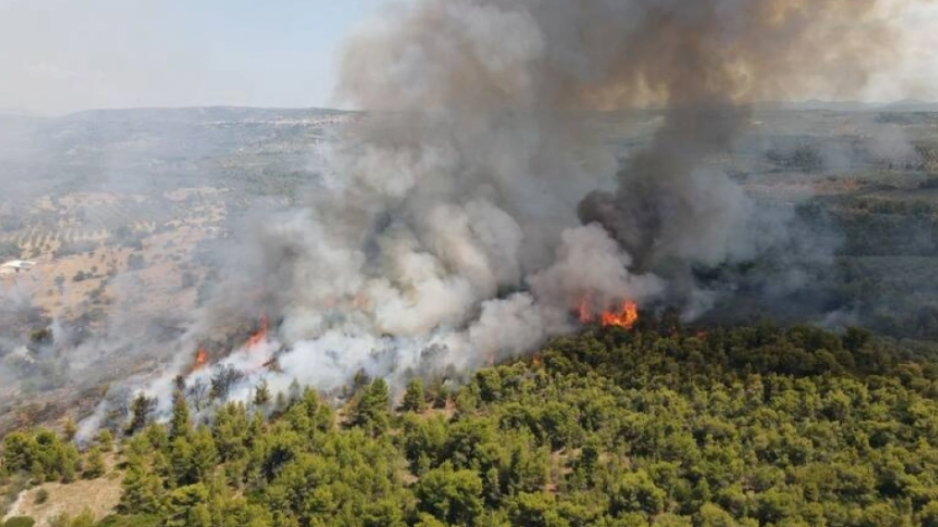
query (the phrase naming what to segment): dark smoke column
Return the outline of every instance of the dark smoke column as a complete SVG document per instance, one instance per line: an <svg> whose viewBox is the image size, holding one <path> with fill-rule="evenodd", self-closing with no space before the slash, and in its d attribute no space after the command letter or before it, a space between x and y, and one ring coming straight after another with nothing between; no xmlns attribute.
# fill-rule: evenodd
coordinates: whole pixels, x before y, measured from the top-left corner
<svg viewBox="0 0 938 527"><path fill-rule="evenodd" d="M710 229L733 229L735 217L721 217L736 210L734 202L720 203L725 200L737 200L740 196L732 188L718 189L729 182L717 176L710 181L694 181L690 179L694 171L707 156L729 148L747 113L745 108L734 105L728 100L670 109L665 125L657 134L651 147L638 153L619 173L620 186L617 192L594 191L579 204L578 214L583 224L600 223L635 259L635 270L640 272L655 270L657 257L673 256L694 259L707 247L683 251L683 246L703 237L707 240ZM719 194L701 194L693 184L708 185ZM705 242L722 246L719 240Z"/></svg>
<svg viewBox="0 0 938 527"><path fill-rule="evenodd" d="M608 82L582 88L587 100L631 102L645 97L666 102L666 119L650 146L633 157L618 173L618 191L590 193L577 207L582 223L600 223L634 257L634 271L652 271L668 260L713 264L752 253L754 240L744 232L749 212L744 195L721 173L707 173L700 168L707 157L728 149L748 122L750 102L791 97L817 90L841 97L863 89L868 71L883 63L892 51L893 37L876 1L712 0L685 1L647 0L604 9L631 11L633 26L609 65ZM580 2L582 12L602 9L593 2Z"/></svg>

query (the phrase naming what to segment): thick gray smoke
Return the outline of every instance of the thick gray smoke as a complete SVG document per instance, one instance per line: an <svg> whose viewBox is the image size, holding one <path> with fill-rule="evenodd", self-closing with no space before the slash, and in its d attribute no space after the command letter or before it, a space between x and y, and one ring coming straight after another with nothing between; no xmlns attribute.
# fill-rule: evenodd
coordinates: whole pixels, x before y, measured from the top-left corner
<svg viewBox="0 0 938 527"><path fill-rule="evenodd" d="M754 205L727 176L704 166L709 156L729 149L748 118L747 103L762 97L790 96L827 87L842 95L862 87L869 70L882 64L892 51L892 36L874 0L817 2L712 0L695 2L656 0L617 2L427 0L398 5L350 40L343 56L340 94L372 115L350 128L333 157L333 177L302 215L269 227L262 235L266 275L284 321L282 336L293 350L283 362L321 369L320 357L333 356L337 375L353 364L380 374L428 366L427 349L440 364L464 366L525 351L550 335L570 329L570 311L586 298L601 310L629 299L644 302L666 293L670 286L652 273L675 274L673 261L711 265L752 257L787 235L778 221L754 220ZM581 118L588 112L655 100L668 106L666 121L649 148L634 156L613 180L615 162L593 144ZM334 337L376 339L358 359L348 343L324 350L321 343Z"/></svg>
<svg viewBox="0 0 938 527"><path fill-rule="evenodd" d="M420 0L396 6L350 39L342 57L340 96L369 113L346 130L329 158L329 168L304 210L266 217L235 264L243 272L237 276L279 321L278 344L234 354L227 361L283 391L294 378L322 389L338 388L358 369L393 379L471 367L526 352L551 336L575 329L574 310L585 300L593 310L613 308L630 299L641 304L667 298L694 303L686 313L697 313L708 292L698 290L686 269L751 258L789 237L785 213L764 214L728 176L708 166L709 157L729 149L748 121L748 104L761 99L794 97L804 94L845 96L862 87L869 71L883 64L893 51L893 35L877 0ZM597 111L651 103L665 104L667 118L652 143L619 168L612 155L596 143L585 118ZM154 394L172 386L168 376L149 387ZM261 366L275 355L280 368L275 374ZM228 295L219 304L231 307Z"/></svg>

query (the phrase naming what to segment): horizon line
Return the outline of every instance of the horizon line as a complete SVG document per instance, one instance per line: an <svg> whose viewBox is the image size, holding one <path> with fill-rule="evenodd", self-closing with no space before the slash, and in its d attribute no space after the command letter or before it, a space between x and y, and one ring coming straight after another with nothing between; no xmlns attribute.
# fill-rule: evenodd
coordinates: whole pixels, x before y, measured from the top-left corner
<svg viewBox="0 0 938 527"><path fill-rule="evenodd" d="M320 106L258 106L227 104L207 104L205 105L157 105L89 108L60 113L44 113L26 110L0 108L0 117L24 117L54 119L96 112L162 111L223 110L278 111L313 111L343 113L369 113L367 110ZM811 99L793 101L777 100L756 101L746 104L753 106L778 105L830 105L845 106L852 105L872 108L905 105L938 105L938 99L933 100L909 98L890 101L875 101ZM645 110L659 110L667 108L665 104L650 104L642 106L625 107L609 110L594 110L595 113L610 113L620 111Z"/></svg>

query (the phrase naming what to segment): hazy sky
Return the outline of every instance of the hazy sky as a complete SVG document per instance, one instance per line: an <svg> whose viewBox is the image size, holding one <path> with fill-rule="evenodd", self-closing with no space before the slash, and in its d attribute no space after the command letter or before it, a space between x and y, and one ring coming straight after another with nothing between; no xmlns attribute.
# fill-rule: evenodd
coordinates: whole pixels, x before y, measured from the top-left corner
<svg viewBox="0 0 938 527"><path fill-rule="evenodd" d="M232 105L297 107L332 105L336 52L344 36L355 23L376 13L385 0L279 0L268 2L253 0L0 0L0 110L55 114L89 108L151 106ZM867 98L883 100L909 97L936 98L938 80L938 6L902 17L912 42L902 61L897 61L896 70L883 75Z"/></svg>
<svg viewBox="0 0 938 527"><path fill-rule="evenodd" d="M331 102L335 54L344 34L359 20L375 13L385 0L279 0L268 2L253 0L0 0L0 109L53 113L100 107L204 105L297 106L326 106Z"/></svg>

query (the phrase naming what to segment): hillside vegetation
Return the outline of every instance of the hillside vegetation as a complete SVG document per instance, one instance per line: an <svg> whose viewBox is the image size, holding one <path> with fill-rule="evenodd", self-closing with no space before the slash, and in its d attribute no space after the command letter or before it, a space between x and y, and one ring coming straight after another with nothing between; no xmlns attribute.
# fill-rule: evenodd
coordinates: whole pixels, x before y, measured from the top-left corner
<svg viewBox="0 0 938 527"><path fill-rule="evenodd" d="M226 404L209 423L191 424L186 399L178 391L170 424L135 424L136 433L119 446L124 493L115 512L104 519L57 517L58 525L234 527L363 526L519 526L523 527L626 526L938 526L938 371L931 348L898 343L855 328L840 336L808 327L781 329L767 325L695 332L646 317L634 331L598 328L552 342L535 357L479 371L458 389L448 389L449 383L412 381L393 410L387 384L358 376L348 404L336 410L313 391L273 394L261 386L252 404ZM91 468L110 445L108 434L83 455L50 431L10 433L3 441L3 481L31 478L31 483L102 475Z"/></svg>

